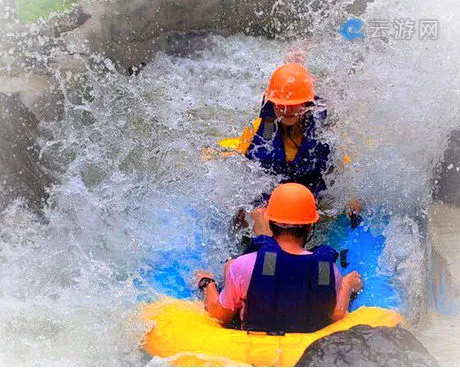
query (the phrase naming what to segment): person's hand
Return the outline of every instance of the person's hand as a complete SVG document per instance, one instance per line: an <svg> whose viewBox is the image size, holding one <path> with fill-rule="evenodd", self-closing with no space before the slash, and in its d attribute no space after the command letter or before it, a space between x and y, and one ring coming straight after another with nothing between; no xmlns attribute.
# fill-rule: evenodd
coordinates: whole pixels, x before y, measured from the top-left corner
<svg viewBox="0 0 460 368"><path fill-rule="evenodd" d="M202 162L206 162L215 159L219 157L219 152L215 149L208 147L203 147L200 152L200 158Z"/></svg>
<svg viewBox="0 0 460 368"><path fill-rule="evenodd" d="M195 273L195 279L197 287L201 279L205 277L213 279L215 279L213 274L207 271L201 270L200 270Z"/></svg>
<svg viewBox="0 0 460 368"><path fill-rule="evenodd" d="M265 214L266 208L257 208L251 212L251 217L253 218L254 222L254 227L253 232L254 230L255 235L264 235L271 236L273 235L270 229L269 225L269 221L266 219Z"/></svg>
<svg viewBox="0 0 460 368"><path fill-rule="evenodd" d="M260 207L251 211L251 216L255 222L266 222L265 216L266 208L264 207Z"/></svg>
<svg viewBox="0 0 460 368"><path fill-rule="evenodd" d="M344 276L342 282L349 287L352 292L352 293L356 293L360 291L362 288L363 284L361 276L357 271L354 271Z"/></svg>
<svg viewBox="0 0 460 368"><path fill-rule="evenodd" d="M362 202L357 199L352 199L346 204L345 208L345 212L348 217L352 217L351 216L360 214L362 210Z"/></svg>
<svg viewBox="0 0 460 368"><path fill-rule="evenodd" d="M219 158L223 158L227 157L234 156L238 153L234 151L223 151L215 149L211 147L205 147L200 150L200 158L201 162L206 162L214 160Z"/></svg>
<svg viewBox="0 0 460 368"><path fill-rule="evenodd" d="M233 215L232 222L233 228L238 231L238 230L245 229L249 227L249 225L246 219L246 212L244 208L239 208L241 209L238 209L234 216Z"/></svg>

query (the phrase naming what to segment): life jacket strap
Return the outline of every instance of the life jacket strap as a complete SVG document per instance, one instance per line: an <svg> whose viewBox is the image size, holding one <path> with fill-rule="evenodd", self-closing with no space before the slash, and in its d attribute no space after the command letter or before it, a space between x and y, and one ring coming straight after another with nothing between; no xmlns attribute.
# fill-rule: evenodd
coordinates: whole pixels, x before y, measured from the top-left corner
<svg viewBox="0 0 460 368"><path fill-rule="evenodd" d="M276 126L274 119L267 119L267 120L264 125L264 128L262 134L263 139L268 140L272 140L275 130L275 124Z"/></svg>

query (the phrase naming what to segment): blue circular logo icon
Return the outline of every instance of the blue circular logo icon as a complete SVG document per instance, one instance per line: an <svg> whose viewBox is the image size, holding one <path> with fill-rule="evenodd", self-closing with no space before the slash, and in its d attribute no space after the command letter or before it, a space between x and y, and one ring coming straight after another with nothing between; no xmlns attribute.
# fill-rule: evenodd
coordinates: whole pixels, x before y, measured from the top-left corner
<svg viewBox="0 0 460 368"><path fill-rule="evenodd" d="M356 39L356 38L360 38L364 39L365 37L364 33L359 31L363 30L364 25L363 21L359 18L352 18L348 20L340 27L339 32L345 39L350 41Z"/></svg>

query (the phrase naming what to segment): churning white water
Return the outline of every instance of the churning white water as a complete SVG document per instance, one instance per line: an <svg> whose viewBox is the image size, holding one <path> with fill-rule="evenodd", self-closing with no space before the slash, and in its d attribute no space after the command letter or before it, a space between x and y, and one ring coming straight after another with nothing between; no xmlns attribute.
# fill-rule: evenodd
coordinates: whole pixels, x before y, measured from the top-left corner
<svg viewBox="0 0 460 368"><path fill-rule="evenodd" d="M426 223L432 188L432 172L441 157L450 131L458 125L460 52L459 39L460 4L453 0L437 2L411 0L392 4L382 1L371 2L362 17L368 38L348 42L336 31L347 18L344 4L337 4L326 18L316 18L311 37L305 40L273 41L239 35L226 38L215 36L207 38L205 48L183 58L158 53L138 77L120 75L108 59L99 70L90 70L84 75L88 89L84 104L75 105L67 99L65 120L40 122L41 156L56 166L50 169L61 183L49 189L50 196L44 214L36 215L18 200L1 214L0 241L0 343L0 363L8 365L145 365L151 359L142 353L139 345L146 328L139 315L139 294L155 299L158 291L150 288L141 291L133 285L147 262L173 262L163 258L164 252L180 254L176 266L191 284L194 270L204 267L221 274L222 262L235 246L228 231L233 212L240 207L250 208L251 200L276 180L264 176L257 166L238 156L203 163L199 151L224 136L236 136L256 116L262 94L271 72L295 51L306 52L305 63L316 77L317 93L328 101L329 125L323 134L334 145L337 170L331 175L335 182L329 191L339 212L350 197L362 198L367 210L383 208L393 216L386 231L387 245L380 263L380 270L395 275L395 286L403 291L405 301L402 312L416 326L424 320L429 297L428 290ZM381 39L370 37L370 23L374 19L391 21L402 18L439 20L439 40L420 40L415 33L411 40ZM69 76L61 75L63 92L71 88ZM188 260L186 255L199 251L203 256L198 260ZM352 162L340 164L346 154Z"/></svg>

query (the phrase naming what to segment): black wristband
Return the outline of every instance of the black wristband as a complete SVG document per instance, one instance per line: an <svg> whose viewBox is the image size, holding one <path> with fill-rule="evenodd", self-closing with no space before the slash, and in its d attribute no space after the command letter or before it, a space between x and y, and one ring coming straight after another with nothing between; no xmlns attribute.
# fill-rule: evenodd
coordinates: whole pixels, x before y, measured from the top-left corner
<svg viewBox="0 0 460 368"><path fill-rule="evenodd" d="M205 289L210 283L215 283L217 282L213 279L208 277L203 277L199 280L198 284L198 288L201 290Z"/></svg>

